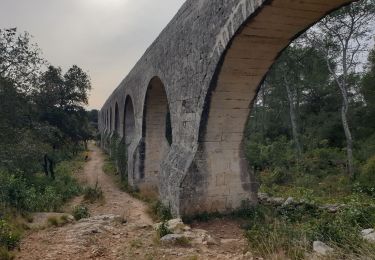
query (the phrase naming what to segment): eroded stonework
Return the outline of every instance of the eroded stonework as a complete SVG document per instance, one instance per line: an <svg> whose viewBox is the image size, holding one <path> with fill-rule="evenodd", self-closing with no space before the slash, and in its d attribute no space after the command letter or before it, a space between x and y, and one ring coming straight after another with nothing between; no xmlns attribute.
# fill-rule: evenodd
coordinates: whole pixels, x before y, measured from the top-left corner
<svg viewBox="0 0 375 260"><path fill-rule="evenodd" d="M128 140L128 175L129 183L134 186L157 187L160 198L165 205L170 206L174 215L190 215L203 212L230 211L241 206L242 202L256 203L257 184L250 171L242 149L243 133L252 105L260 84L282 50L298 35L327 14L341 6L348 4L352 0L221 0L217 1L205 0L188 0L105 103L100 112L99 125L102 136L111 136L116 129L120 136ZM155 79L164 90L165 96L158 90L149 89ZM132 103L131 113L125 107L128 102ZM102 145L104 149L109 149L109 144L103 140ZM119 116L112 116L118 104ZM171 145L165 138L170 130ZM118 118L119 122L115 122L114 117Z"/></svg>

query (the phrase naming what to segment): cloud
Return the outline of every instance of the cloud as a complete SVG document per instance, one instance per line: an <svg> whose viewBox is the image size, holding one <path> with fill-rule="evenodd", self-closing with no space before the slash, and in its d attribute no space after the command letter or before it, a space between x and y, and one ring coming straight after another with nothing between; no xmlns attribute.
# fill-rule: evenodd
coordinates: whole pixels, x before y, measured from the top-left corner
<svg viewBox="0 0 375 260"><path fill-rule="evenodd" d="M44 57L54 65L61 66L66 69L74 63L89 72L92 79L93 89L90 99L90 108L100 108L110 94L128 73L147 48L172 18L185 0L165 0L161 1L139 0L34 0L0 0L0 28L17 27L21 31L27 31L34 36L34 40L43 49Z"/></svg>

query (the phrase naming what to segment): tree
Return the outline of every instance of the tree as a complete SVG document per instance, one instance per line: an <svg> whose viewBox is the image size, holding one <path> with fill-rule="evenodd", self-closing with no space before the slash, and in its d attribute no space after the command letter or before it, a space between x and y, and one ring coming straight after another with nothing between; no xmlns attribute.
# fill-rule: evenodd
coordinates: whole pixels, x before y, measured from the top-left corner
<svg viewBox="0 0 375 260"><path fill-rule="evenodd" d="M297 152L299 158L302 153L302 147L300 142L299 133L298 118L297 111L299 106L301 90L300 81L301 81L300 76L298 69L300 69L299 65L299 61L301 52L298 48L291 46L286 50L278 60L274 67L270 76L274 84L279 86L285 88L286 94L288 100L289 108L289 117L291 125L293 139Z"/></svg>
<svg viewBox="0 0 375 260"><path fill-rule="evenodd" d="M74 64L63 76L61 68L52 66L49 66L47 71L43 73L39 82L39 86L36 90L35 97L35 102L37 105L41 120L46 122L58 128L75 143L88 140L91 136L88 125L89 125L86 112L82 106L88 102L88 93L91 88L91 85L89 77L82 69L75 65Z"/></svg>
<svg viewBox="0 0 375 260"><path fill-rule="evenodd" d="M9 29L0 29L0 76L14 82L14 84L18 91L22 91L28 93L33 86L40 74L45 61L41 56L41 52L39 48L36 44L31 43L31 37L26 31L22 34L18 34L16 28L11 28Z"/></svg>
<svg viewBox="0 0 375 260"><path fill-rule="evenodd" d="M356 72L357 66L360 61L361 55L365 49L371 30L371 21L373 20L375 11L375 4L373 0L368 1L364 0L353 4L337 11L333 14L325 18L313 29L307 34L311 44L322 51L325 55L328 68L342 96L341 115L342 124L345 134L347 146L347 154L348 172L350 176L354 178L353 139L349 124L348 116L351 90L350 79Z"/></svg>

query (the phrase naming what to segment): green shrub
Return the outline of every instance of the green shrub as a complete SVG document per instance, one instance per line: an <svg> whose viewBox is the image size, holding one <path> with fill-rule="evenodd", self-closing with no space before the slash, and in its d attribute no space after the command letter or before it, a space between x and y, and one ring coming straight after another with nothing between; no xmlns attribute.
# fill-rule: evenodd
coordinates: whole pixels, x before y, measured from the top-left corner
<svg viewBox="0 0 375 260"><path fill-rule="evenodd" d="M85 188L84 191L84 201L91 203L93 203L97 201L101 201L104 200L104 195L102 190L100 186L98 186L98 182L97 181L94 188L90 187Z"/></svg>
<svg viewBox="0 0 375 260"><path fill-rule="evenodd" d="M74 207L73 211L73 215L74 217L77 221L81 219L90 217L90 215L89 211L87 207L83 205L79 205L75 207Z"/></svg>
<svg viewBox="0 0 375 260"><path fill-rule="evenodd" d="M353 241L359 241L359 231L357 228L353 228L353 226L347 226L345 221L339 218L334 218L324 217L316 221L316 225L314 225L315 228L313 229L314 233L314 239L326 242L332 242L343 245L350 241L353 243Z"/></svg>
<svg viewBox="0 0 375 260"><path fill-rule="evenodd" d="M361 189L361 191L368 193L370 195L375 196L375 156L374 156L369 159L363 167L358 178L358 182Z"/></svg>
<svg viewBox="0 0 375 260"><path fill-rule="evenodd" d="M314 240L318 240L322 241L334 247L336 252L340 255L355 255L360 258L368 255L375 254L375 247L363 241L359 233L363 229L374 227L375 223L375 208L372 206L367 206L359 204L351 204L346 207L335 214L329 213L314 205L306 204L300 204L281 207L265 206L258 206L245 208L239 216L247 220L246 229L247 229L246 236L249 242L250 251L251 251L267 259L276 254L285 254L284 258L297 259L304 259L306 253L311 252L311 246Z"/></svg>
<svg viewBox="0 0 375 260"><path fill-rule="evenodd" d="M62 215L60 218L60 222L61 224L65 224L69 222L69 218L68 215Z"/></svg>
<svg viewBox="0 0 375 260"><path fill-rule="evenodd" d="M121 177L121 181L125 182L126 183L128 182L127 169L128 164L127 161L127 146L125 143L125 138L123 138L118 144L117 151L117 155L116 160L119 172Z"/></svg>
<svg viewBox="0 0 375 260"><path fill-rule="evenodd" d="M52 217L54 216L50 217L47 219L48 224L51 226L59 227L58 226L60 225L59 221L57 217Z"/></svg>
<svg viewBox="0 0 375 260"><path fill-rule="evenodd" d="M260 255L263 257L268 258L271 254L282 253L286 255L286 258L295 259L304 259L305 253L309 251L310 247L310 242L307 238L306 232L296 229L292 226L284 222L280 222L274 219L274 222L266 224L256 224L245 234L249 242L249 246L251 251Z"/></svg>
<svg viewBox="0 0 375 260"><path fill-rule="evenodd" d="M56 180L51 179L39 174L31 176L24 176L21 174L14 174L0 170L0 204L4 204L8 207L16 208L20 211L28 211L32 212L41 211L56 211L67 201L71 198L80 194L81 190L80 186L72 174L78 166L79 164L63 162L56 166Z"/></svg>
<svg viewBox="0 0 375 260"><path fill-rule="evenodd" d="M11 253L10 253L8 249L4 247L0 246L0 260L12 260L16 257Z"/></svg>
<svg viewBox="0 0 375 260"><path fill-rule="evenodd" d="M118 155L118 151L119 137L117 133L115 131L110 138L110 156L112 160L116 160L116 159Z"/></svg>
<svg viewBox="0 0 375 260"><path fill-rule="evenodd" d="M312 150L307 151L304 155L302 163L303 172L316 176L320 178L325 177L329 175L334 175L340 173L345 172L345 162L346 164L345 154L340 149L336 148L317 148Z"/></svg>
<svg viewBox="0 0 375 260"><path fill-rule="evenodd" d="M173 233L169 230L168 225L166 221L163 221L157 229L157 234L159 238L161 238L167 235Z"/></svg>
<svg viewBox="0 0 375 260"><path fill-rule="evenodd" d="M163 203L159 201L152 202L150 206L152 215L153 215L159 220L163 221L167 221L173 218L170 208L163 205Z"/></svg>
<svg viewBox="0 0 375 260"><path fill-rule="evenodd" d="M265 171L261 172L260 177L261 183L267 186L271 186L275 184L284 184L288 182L291 178L290 173L289 175L286 169L279 168L277 167L271 170L263 170Z"/></svg>
<svg viewBox="0 0 375 260"><path fill-rule="evenodd" d="M10 250L15 248L18 246L20 239L20 234L13 228L4 220L0 220L0 247L4 247L6 249Z"/></svg>
<svg viewBox="0 0 375 260"><path fill-rule="evenodd" d="M117 170L115 164L108 158L107 158L104 163L103 165L103 169L104 173L108 174L109 175L115 175L117 174Z"/></svg>

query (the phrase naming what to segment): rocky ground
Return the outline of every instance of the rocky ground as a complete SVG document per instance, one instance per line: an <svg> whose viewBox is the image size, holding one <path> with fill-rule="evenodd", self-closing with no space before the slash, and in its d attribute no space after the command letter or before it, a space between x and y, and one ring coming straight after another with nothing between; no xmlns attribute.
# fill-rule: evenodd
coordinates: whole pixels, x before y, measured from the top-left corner
<svg viewBox="0 0 375 260"><path fill-rule="evenodd" d="M80 180L92 186L98 183L104 194L104 201L88 205L91 217L77 221L72 220L68 215L68 223L60 227L44 227L48 217L57 215L55 213L35 215L31 230L23 240L20 246L20 250L17 255L17 259L51 259L56 260L65 259L176 259L253 259L250 253L246 253L246 243L239 223L233 220L215 220L205 223L198 223L188 226L177 224L176 234L159 240L156 235L155 225L146 212L147 206L142 202L121 191L116 185L113 179L102 171L104 157L101 151L91 144L90 160L79 175ZM76 199L67 206L66 212L70 213L73 206L78 204L82 201L81 197ZM188 240L177 239L172 236L188 236Z"/></svg>

